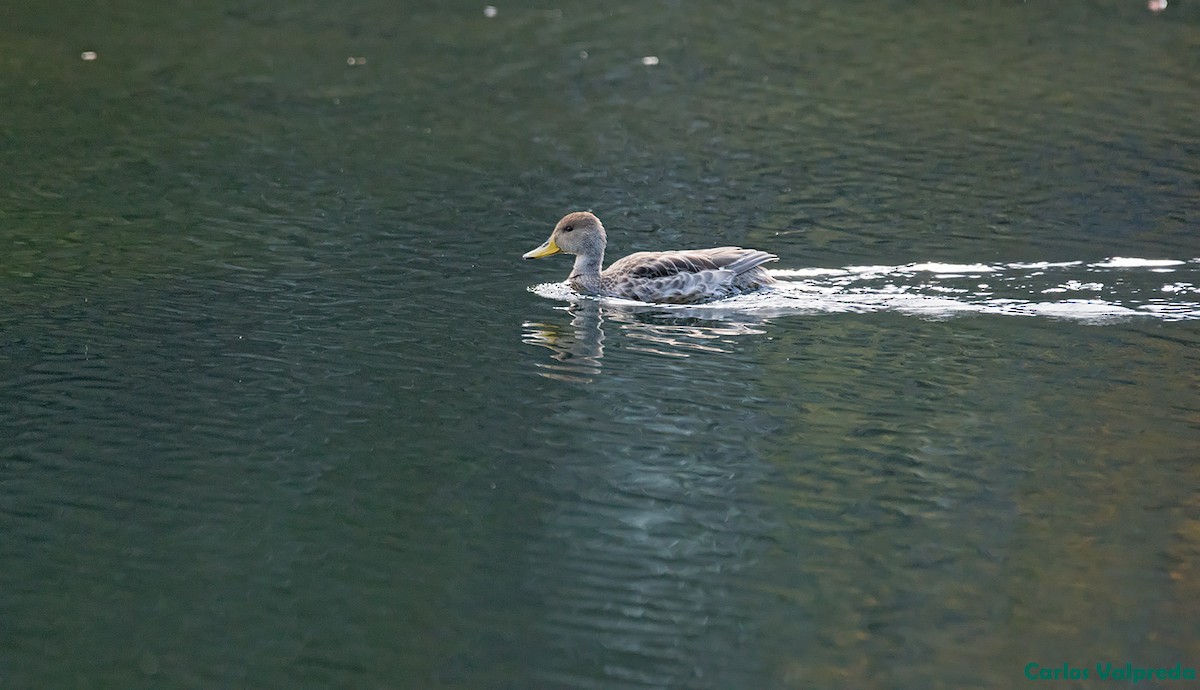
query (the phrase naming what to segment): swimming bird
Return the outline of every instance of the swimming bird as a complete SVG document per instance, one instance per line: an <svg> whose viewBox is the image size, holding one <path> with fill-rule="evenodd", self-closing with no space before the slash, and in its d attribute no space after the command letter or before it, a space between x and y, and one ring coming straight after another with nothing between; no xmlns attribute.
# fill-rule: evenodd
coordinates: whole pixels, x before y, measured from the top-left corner
<svg viewBox="0 0 1200 690"><path fill-rule="evenodd" d="M702 302L750 292L775 282L762 264L779 260L777 256L763 251L733 247L655 252L638 252L617 260L606 269L601 268L606 244L606 232L599 218L590 212L572 212L559 220L550 236L541 246L524 254L523 259L543 258L561 252L576 255L573 269L567 281L575 291L589 295L615 297L650 302L685 304Z"/></svg>

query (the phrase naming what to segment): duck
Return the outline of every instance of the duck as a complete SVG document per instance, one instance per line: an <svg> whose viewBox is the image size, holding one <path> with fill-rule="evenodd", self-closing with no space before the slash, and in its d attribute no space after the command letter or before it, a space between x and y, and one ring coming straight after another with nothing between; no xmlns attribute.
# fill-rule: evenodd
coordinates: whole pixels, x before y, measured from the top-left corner
<svg viewBox="0 0 1200 690"><path fill-rule="evenodd" d="M591 296L620 298L645 302L675 304L693 304L721 299L758 290L776 282L762 265L779 259L776 255L760 250L729 246L716 248L633 253L614 262L607 268L602 267L607 241L605 228L597 216L587 210L569 213L558 221L548 239L538 247L524 254L522 259L538 259L561 253L576 255L574 266L566 281L575 292Z"/></svg>

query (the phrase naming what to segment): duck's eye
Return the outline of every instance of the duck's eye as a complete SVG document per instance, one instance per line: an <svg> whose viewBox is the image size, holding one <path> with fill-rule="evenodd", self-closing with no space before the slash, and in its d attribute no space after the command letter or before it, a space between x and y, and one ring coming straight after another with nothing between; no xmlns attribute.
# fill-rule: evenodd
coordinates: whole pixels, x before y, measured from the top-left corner
<svg viewBox="0 0 1200 690"><path fill-rule="evenodd" d="M563 228L563 232L572 232L574 228L572 225L568 225Z"/></svg>

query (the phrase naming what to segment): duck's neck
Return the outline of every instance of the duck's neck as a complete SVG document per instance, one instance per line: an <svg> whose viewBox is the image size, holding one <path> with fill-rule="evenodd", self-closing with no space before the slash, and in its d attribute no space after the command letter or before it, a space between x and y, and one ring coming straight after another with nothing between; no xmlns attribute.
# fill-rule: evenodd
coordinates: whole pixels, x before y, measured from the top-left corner
<svg viewBox="0 0 1200 690"><path fill-rule="evenodd" d="M599 292L600 284L600 274L602 269L603 249L596 253L580 254L576 256L574 266L568 280L575 289L582 292L592 293Z"/></svg>

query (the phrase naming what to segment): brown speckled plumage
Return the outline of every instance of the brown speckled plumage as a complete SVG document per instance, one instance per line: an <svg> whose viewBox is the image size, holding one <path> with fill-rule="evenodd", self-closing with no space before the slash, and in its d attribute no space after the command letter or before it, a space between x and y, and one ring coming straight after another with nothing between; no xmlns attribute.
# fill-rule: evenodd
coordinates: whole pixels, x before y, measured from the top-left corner
<svg viewBox="0 0 1200 690"><path fill-rule="evenodd" d="M662 303L697 303L750 292L775 282L762 265L779 257L763 251L734 247L656 252L638 252L625 257L602 270L603 255L606 244L606 233L598 218L589 212L574 212L560 220L548 240L536 249L525 254L523 258L539 258L562 252L576 255L575 265L567 281L580 293Z"/></svg>

